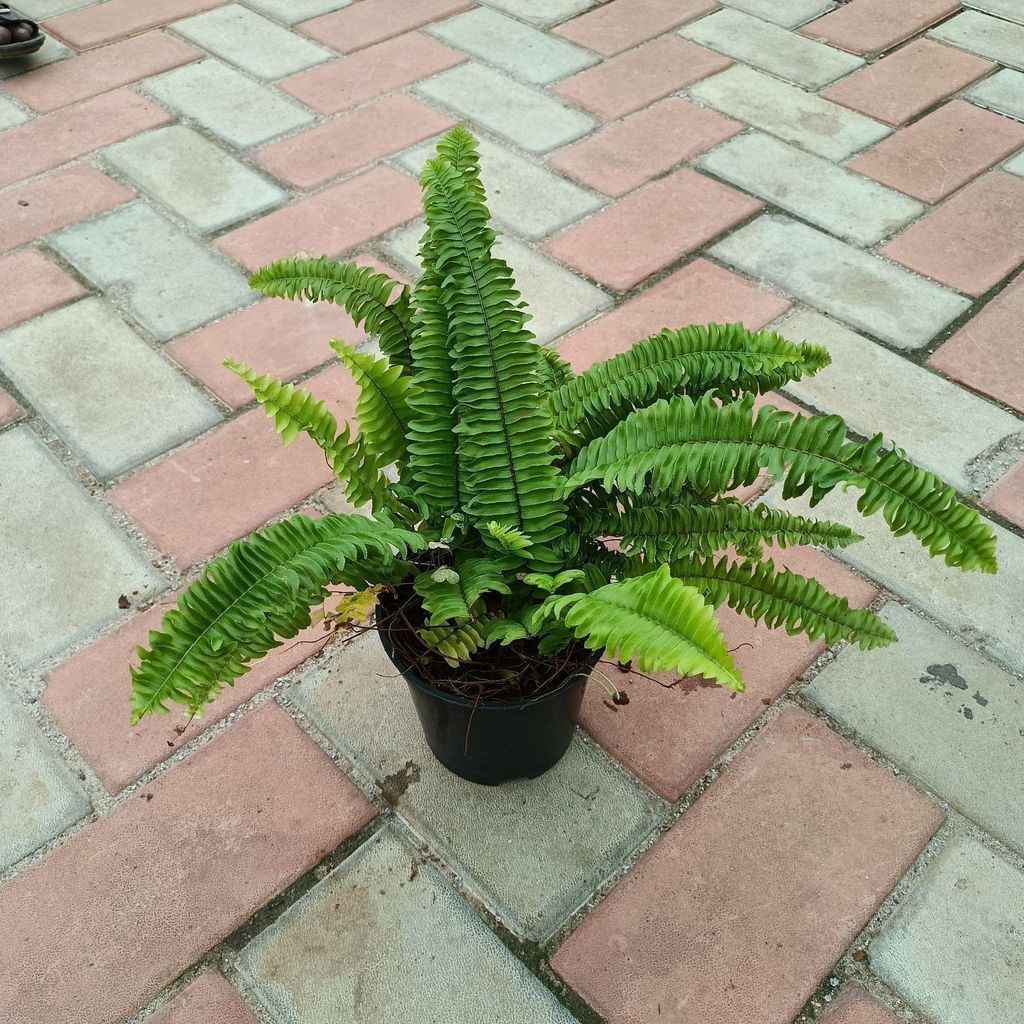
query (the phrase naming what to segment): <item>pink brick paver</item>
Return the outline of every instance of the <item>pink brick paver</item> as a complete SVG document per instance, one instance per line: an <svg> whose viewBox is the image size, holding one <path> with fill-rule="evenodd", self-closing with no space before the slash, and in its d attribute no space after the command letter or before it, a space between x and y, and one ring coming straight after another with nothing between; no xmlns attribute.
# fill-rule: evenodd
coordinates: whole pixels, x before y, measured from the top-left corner
<svg viewBox="0 0 1024 1024"><path fill-rule="evenodd" d="M763 205L760 201L720 183L684 168L626 197L578 226L570 228L550 240L546 247L554 256L600 282L620 291L625 291L675 260L756 213Z"/></svg>
<svg viewBox="0 0 1024 1024"><path fill-rule="evenodd" d="M224 5L229 0L106 0L83 10L76 10L47 20L43 25L46 30L70 44L77 50L86 50L133 35Z"/></svg>
<svg viewBox="0 0 1024 1024"><path fill-rule="evenodd" d="M49 114L0 134L0 187L34 176L141 132L172 121L171 115L155 104L128 90L117 90Z"/></svg>
<svg viewBox="0 0 1024 1024"><path fill-rule="evenodd" d="M555 28L555 34L605 56L614 55L711 12L718 8L714 0L613 0L604 6L595 8Z"/></svg>
<svg viewBox="0 0 1024 1024"><path fill-rule="evenodd" d="M726 69L732 62L719 54L671 34L648 42L565 80L552 89L553 93L607 120L613 120L628 114L710 75Z"/></svg>
<svg viewBox="0 0 1024 1024"><path fill-rule="evenodd" d="M916 40L876 63L858 70L822 91L822 96L888 124L899 127L947 97L996 69L999 65L972 54L923 38Z"/></svg>
<svg viewBox="0 0 1024 1024"><path fill-rule="evenodd" d="M129 665L137 665L136 647L146 645L149 632L158 628L163 615L175 605L173 597L138 615L48 674L43 702L60 728L70 739L110 793L115 794L222 719L261 690L302 663L322 648L325 632L315 625L260 661L232 687L226 689L202 717L189 721L184 709L172 704L170 714L149 716L133 727L128 724ZM175 729L185 726L179 735Z"/></svg>
<svg viewBox="0 0 1024 1024"><path fill-rule="evenodd" d="M552 167L609 196L620 197L668 171L678 164L726 140L744 129L743 124L676 97L669 97L581 141L556 152L548 161Z"/></svg>
<svg viewBox="0 0 1024 1024"><path fill-rule="evenodd" d="M954 100L911 125L901 129L874 147L850 161L850 168L893 188L929 203L936 203L1024 145L1024 125L961 100Z"/></svg>
<svg viewBox="0 0 1024 1024"><path fill-rule="evenodd" d="M234 410L254 402L251 387L222 365L225 359L230 358L281 379L292 380L303 373L334 358L327 342L332 338L340 338L351 344L358 344L365 340L364 332L356 328L343 308L325 302L313 304L274 299L265 300L168 344L164 351ZM358 258L354 261L361 265L375 265L374 261Z"/></svg>
<svg viewBox="0 0 1024 1024"><path fill-rule="evenodd" d="M374 815L373 807L279 707L271 705L256 712L132 796L104 818L86 827L38 864L0 890L0 1018L8 1024L108 1024L130 1014L274 896L367 823Z"/></svg>
<svg viewBox="0 0 1024 1024"><path fill-rule="evenodd" d="M883 52L958 10L960 6L959 0L901 0L896 5L887 0L854 0L834 11L803 26L799 31L806 36L858 54Z"/></svg>
<svg viewBox="0 0 1024 1024"><path fill-rule="evenodd" d="M592 683L586 693L579 723L594 739L667 800L678 800L710 767L713 762L796 680L825 649L824 643L755 625L723 606L717 613L737 665L743 673L748 690L738 695L694 677L668 689L635 674L625 675L607 664L598 669L615 686L628 692L629 704L620 706L611 705L603 688ZM857 607L866 607L879 594L877 589L820 552L807 548L772 552L772 559L777 567L813 577ZM658 677L662 683L671 684L677 679L671 674Z"/></svg>
<svg viewBox="0 0 1024 1024"><path fill-rule="evenodd" d="M1019 337L1020 326L1024 321L1024 274L1009 284L933 354L929 361L931 367L964 384L1024 412L1024 347L1013 340Z"/></svg>
<svg viewBox="0 0 1024 1024"><path fill-rule="evenodd" d="M854 982L847 985L821 1018L821 1024L902 1024L901 1020L873 997L859 984Z"/></svg>
<svg viewBox="0 0 1024 1024"><path fill-rule="evenodd" d="M257 408L121 483L110 492L109 499L137 522L156 547L171 555L182 570L216 552L302 500L334 479L321 450L302 434L286 449L263 409ZM347 370L338 365L317 375L302 386L327 403L339 422L353 415L357 390Z"/></svg>
<svg viewBox="0 0 1024 1024"><path fill-rule="evenodd" d="M1024 462L1019 462L983 497L982 504L998 513L1017 526L1024 528Z"/></svg>
<svg viewBox="0 0 1024 1024"><path fill-rule="evenodd" d="M0 387L0 427L6 426L20 419L25 413L15 399Z"/></svg>
<svg viewBox="0 0 1024 1024"><path fill-rule="evenodd" d="M1001 171L994 171L973 183L901 234L883 249L885 254L916 271L969 295L978 297L1024 263L1024 178Z"/></svg>
<svg viewBox="0 0 1024 1024"><path fill-rule="evenodd" d="M0 252L5 252L71 225L117 207L135 198L133 192L91 167L81 165L68 168L0 193L0 223L4 224L0 237Z"/></svg>
<svg viewBox="0 0 1024 1024"><path fill-rule="evenodd" d="M399 94L374 100L354 111L300 134L270 145L257 154L257 162L281 180L305 189L323 184L331 179L360 169L380 158L402 151L453 126L453 118L411 97Z"/></svg>
<svg viewBox="0 0 1024 1024"><path fill-rule="evenodd" d="M284 79L279 84L282 89L316 111L326 114L338 113L391 90L407 85L464 62L467 56L420 32L411 32L369 47L343 59L327 63Z"/></svg>
<svg viewBox="0 0 1024 1024"><path fill-rule="evenodd" d="M48 112L191 62L206 55L203 51L173 36L157 31L112 44L73 58L44 66L27 75L22 75L2 83L3 89L39 112Z"/></svg>
<svg viewBox="0 0 1024 1024"><path fill-rule="evenodd" d="M748 281L703 259L698 259L639 294L604 316L569 336L559 347L560 353L578 373L596 362L610 358L628 349L636 342L665 328L683 327L692 323L741 322L751 329L758 329L784 313L791 306L787 300L764 291Z"/></svg>
<svg viewBox="0 0 1024 1024"><path fill-rule="evenodd" d="M299 30L342 53L349 53L469 9L473 6L468 0L417 0L416 4L404 0L360 0L360 2L302 23Z"/></svg>
<svg viewBox="0 0 1024 1024"><path fill-rule="evenodd" d="M372 169L221 236L216 243L220 250L252 271L276 259L291 257L301 252L310 254L336 256L416 217L421 211L419 185L413 178L387 167L376 167Z"/></svg>
<svg viewBox="0 0 1024 1024"><path fill-rule="evenodd" d="M26 250L0 259L0 296L4 296L0 308L0 331L64 304L85 294L85 288L36 250Z"/></svg>
<svg viewBox="0 0 1024 1024"><path fill-rule="evenodd" d="M791 1021L943 821L938 809L805 712L790 708L763 731L556 953L551 965L610 1024Z"/></svg>
<svg viewBox="0 0 1024 1024"><path fill-rule="evenodd" d="M255 1019L243 1003L234 988L217 971L207 971L202 974L168 1004L155 1012L148 1020L150 1024L255 1024Z"/></svg>

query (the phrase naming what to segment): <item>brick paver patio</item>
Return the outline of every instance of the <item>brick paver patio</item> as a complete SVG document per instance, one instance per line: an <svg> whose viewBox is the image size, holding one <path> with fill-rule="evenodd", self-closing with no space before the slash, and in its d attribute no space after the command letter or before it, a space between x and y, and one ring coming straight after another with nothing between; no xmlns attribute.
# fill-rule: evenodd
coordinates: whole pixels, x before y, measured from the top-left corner
<svg viewBox="0 0 1024 1024"><path fill-rule="evenodd" d="M18 0L52 37L29 63L0 62L0 1020L7 1024L412 1024L661 1024L1022 1024L1024 1020L1024 41L1023 0L184 0ZM431 760L405 692L374 637L324 650L316 630L269 658L180 735L166 717L129 729L127 662L178 590L234 538L287 511L343 508L317 449L300 438L288 452L221 360L229 355L308 386L347 419L357 394L346 372L325 360L327 337L370 343L339 310L258 300L245 277L264 262L301 251L357 259L409 279L419 230L418 172L433 137L462 119L480 135L486 185L539 337L581 369L668 325L737 320L826 344L835 358L829 373L795 384L779 402L842 414L861 435L883 430L990 515L999 535L1000 575L989 579L941 571L918 546L861 519L866 541L834 559L814 550L779 552L779 560L880 611L903 641L882 651L835 650L722 615L750 688L742 695L688 683L668 689L623 675L629 705L615 706L593 685L570 754L542 779L492 790L461 782ZM819 509L850 521L851 498L834 494Z"/></svg>

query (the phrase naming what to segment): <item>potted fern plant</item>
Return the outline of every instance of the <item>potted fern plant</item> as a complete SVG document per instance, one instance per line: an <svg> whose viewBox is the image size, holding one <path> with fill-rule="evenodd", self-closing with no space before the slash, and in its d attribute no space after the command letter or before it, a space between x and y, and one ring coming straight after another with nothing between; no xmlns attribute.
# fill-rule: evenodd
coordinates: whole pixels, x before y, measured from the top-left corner
<svg viewBox="0 0 1024 1024"><path fill-rule="evenodd" d="M896 534L914 533L933 555L960 569L995 572L995 533L950 487L881 440L851 441L840 417L799 416L754 402L754 397L828 365L826 350L734 324L669 328L577 376L554 351L536 345L509 267L495 255L474 137L461 126L445 135L421 176L427 227L419 251L424 272L411 290L368 268L322 259L280 261L257 272L250 284L266 295L337 303L379 340L380 356L331 342L359 386L358 432L338 425L324 404L303 390L229 361L274 421L286 444L303 431L320 446L354 506L368 505L369 515L295 516L256 532L210 564L165 617L132 675L132 721L177 702L195 715L252 663L306 627L334 587L347 590L329 621L346 628L374 616L385 650L408 683L432 750L451 771L484 784L539 774L557 761L569 743L584 684L599 654L649 673L700 675L739 692L744 686L717 623L714 609L724 603L766 625L872 648L896 639L887 625L808 578L774 568L762 544L843 546L860 539L848 526L742 503L727 495L766 470L783 481L785 497L810 493L812 505L839 484L860 488L859 512L880 513Z"/></svg>

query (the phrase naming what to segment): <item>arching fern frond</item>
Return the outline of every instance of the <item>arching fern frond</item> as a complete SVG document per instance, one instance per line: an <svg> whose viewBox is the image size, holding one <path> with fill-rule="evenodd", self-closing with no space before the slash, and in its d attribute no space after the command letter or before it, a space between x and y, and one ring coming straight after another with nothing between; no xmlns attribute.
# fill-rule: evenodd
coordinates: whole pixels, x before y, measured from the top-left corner
<svg viewBox="0 0 1024 1024"><path fill-rule="evenodd" d="M812 505L839 484L849 483L863 490L856 507L865 516L880 510L895 536L913 532L933 556L943 555L948 565L995 572L995 533L976 511L959 503L955 491L931 473L912 465L898 448L883 452L881 435L863 443L846 441L846 425L840 417L799 416L764 405L755 417L752 398L719 407L709 396L696 403L683 396L636 411L604 437L584 447L569 469L569 489L598 479L608 489L664 491L690 484L699 491L724 492L753 482L762 468L785 480L783 498L810 492Z"/></svg>
<svg viewBox="0 0 1024 1024"><path fill-rule="evenodd" d="M829 645L843 640L854 640L865 650L885 646L898 639L892 630L873 612L850 607L848 600L833 594L817 581L787 570L778 571L770 560L759 562L738 561L730 564L726 556L717 560L696 558L674 561L670 568L672 576L701 591L715 607L725 603L732 609L772 628L783 626L790 634L803 632L812 639L823 638Z"/></svg>
<svg viewBox="0 0 1024 1024"><path fill-rule="evenodd" d="M392 560L425 545L418 535L356 515L331 515L318 519L298 516L269 526L230 546L227 554L211 563L200 578L178 597L177 608L165 613L160 630L150 633L148 650L140 648L141 665L132 671L132 723L149 713L167 711L168 702L175 702L198 714L226 684L232 684L257 660L310 624L310 609L326 600L329 584L348 583L347 563L364 559Z"/></svg>
<svg viewBox="0 0 1024 1024"><path fill-rule="evenodd" d="M492 255L495 234L488 226L488 212L478 195L445 158L429 160L421 178L436 272L445 282L443 301L454 346L460 468L466 479L465 493L471 496L464 510L478 525L493 521L515 528L540 544L561 535L565 516L554 458L551 419L537 400L539 353L524 325L524 315L508 264Z"/></svg>
<svg viewBox="0 0 1024 1024"><path fill-rule="evenodd" d="M566 385L576 377L568 362L562 359L555 350L540 345L539 350L540 359L539 374L541 382L548 391L553 392Z"/></svg>
<svg viewBox="0 0 1024 1024"><path fill-rule="evenodd" d="M667 330L637 343L632 349L591 367L553 393L549 402L556 425L563 431L577 431L584 442L606 433L632 410L645 407L660 399L683 393L696 399L708 391L718 396L734 396L742 392L757 394L771 391L788 382L813 374L831 362L824 348L807 343L793 343L770 331L751 332L740 324L710 324Z"/></svg>
<svg viewBox="0 0 1024 1024"><path fill-rule="evenodd" d="M772 543L780 547L817 544L829 547L843 547L863 539L846 526L835 522L815 520L763 505L747 506L733 499L723 499L709 506L686 502L653 500L641 505L616 509L610 504L603 509L583 514L580 527L592 535L620 538L623 551L643 550L652 561L667 561L694 554L706 555L722 551L731 546L744 555L759 557L762 543Z"/></svg>
<svg viewBox="0 0 1024 1024"><path fill-rule="evenodd" d="M479 650L487 644L484 632L487 620L477 617L478 609L471 609L471 617L465 621L423 628L418 631L419 635L430 648L437 651L450 666L454 667L469 660Z"/></svg>
<svg viewBox="0 0 1024 1024"><path fill-rule="evenodd" d="M324 256L318 259L284 259L265 266L250 278L249 286L267 296L330 302L342 306L358 328L364 324L367 333L377 336L380 349L393 365L407 367L411 364L412 310L409 288L382 273L350 263L340 263ZM396 288L399 295L391 300Z"/></svg>
<svg viewBox="0 0 1024 1024"><path fill-rule="evenodd" d="M361 434L381 465L405 462L406 442L412 417L409 402L417 389L411 378L398 367L389 365L388 361L354 349L335 338L330 345L350 372L360 388L360 396L355 407Z"/></svg>
<svg viewBox="0 0 1024 1024"><path fill-rule="evenodd" d="M505 580L508 570L519 563L518 558L511 561L468 556L457 559L454 569L437 570L427 569L418 574L414 582L415 589L422 599L423 606L430 614L427 625L433 627L452 620L467 619L470 615L470 610L484 593L491 592L509 594L511 589Z"/></svg>
<svg viewBox="0 0 1024 1024"><path fill-rule="evenodd" d="M633 661L642 672L660 673L672 671L684 675L700 675L739 691L744 689L742 678L729 653L712 609L697 590L672 577L666 565L659 570L619 582L610 583L591 592L550 597L544 604L547 612L572 629L590 650L605 650L610 658L621 663Z"/></svg>

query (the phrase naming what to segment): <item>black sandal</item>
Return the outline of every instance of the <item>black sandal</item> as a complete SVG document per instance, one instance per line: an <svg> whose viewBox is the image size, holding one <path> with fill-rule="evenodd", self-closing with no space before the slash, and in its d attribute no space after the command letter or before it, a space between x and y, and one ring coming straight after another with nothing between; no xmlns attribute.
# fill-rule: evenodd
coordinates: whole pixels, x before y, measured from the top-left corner
<svg viewBox="0 0 1024 1024"><path fill-rule="evenodd" d="M22 15L4 3L0 3L0 59L21 57L38 51L42 46L46 38L41 31L38 24Z"/></svg>

